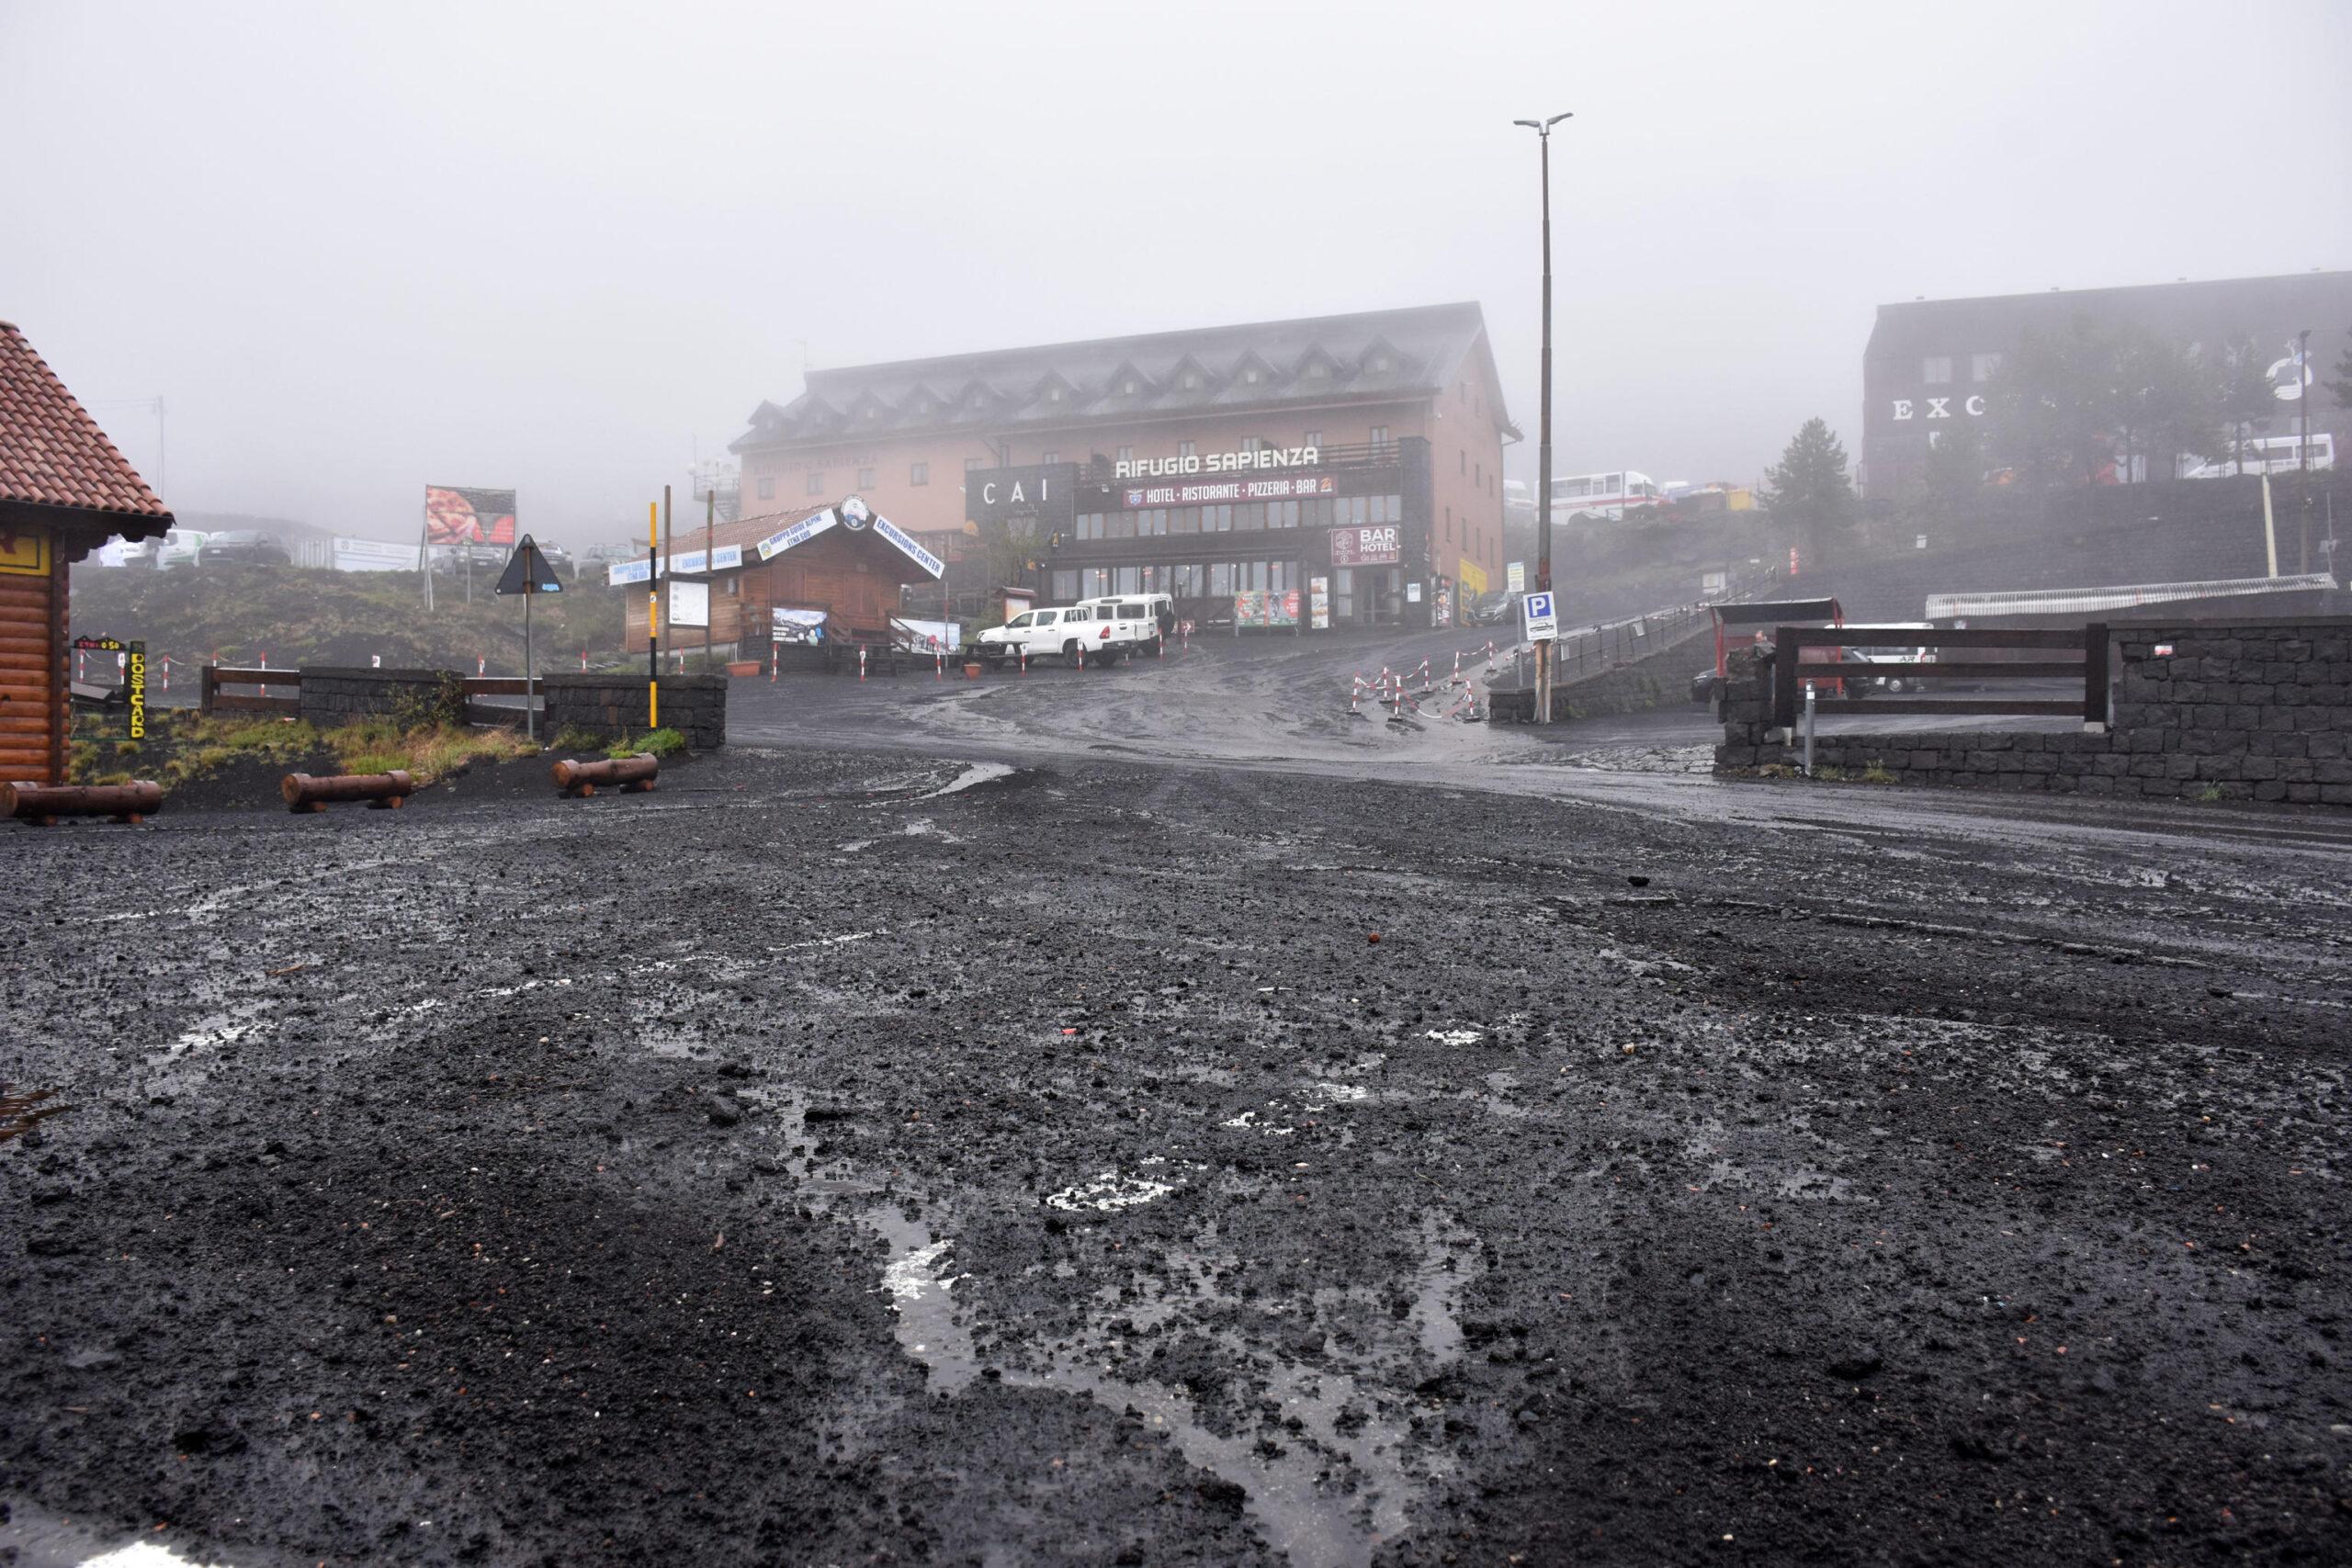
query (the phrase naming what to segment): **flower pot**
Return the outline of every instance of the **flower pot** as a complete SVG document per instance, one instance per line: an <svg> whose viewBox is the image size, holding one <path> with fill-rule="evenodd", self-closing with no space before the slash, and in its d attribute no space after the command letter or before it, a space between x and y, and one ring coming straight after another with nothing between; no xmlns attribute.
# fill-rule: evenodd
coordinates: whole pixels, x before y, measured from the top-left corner
<svg viewBox="0 0 2352 1568"><path fill-rule="evenodd" d="M983 667L981 663L975 661L963 664L963 670L967 679L977 680L982 675Z"/></svg>
<svg viewBox="0 0 2352 1568"><path fill-rule="evenodd" d="M754 660L729 661L727 666L727 671L730 677L748 677L759 675L763 668L761 661Z"/></svg>

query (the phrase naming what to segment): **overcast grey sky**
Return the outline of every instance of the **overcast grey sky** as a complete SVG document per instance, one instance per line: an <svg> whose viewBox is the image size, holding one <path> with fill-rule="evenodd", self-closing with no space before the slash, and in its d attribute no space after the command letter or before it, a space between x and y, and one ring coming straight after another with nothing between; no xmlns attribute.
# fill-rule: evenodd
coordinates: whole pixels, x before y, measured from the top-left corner
<svg viewBox="0 0 2352 1568"><path fill-rule="evenodd" d="M1634 466L1659 478L1752 477L1814 412L1858 444L1860 352L1879 301L2352 266L2352 4L1809 4L1270 5L127 4L0 0L0 318L14 319L153 479L154 418L117 398L169 400L168 499L182 511L255 510L383 536L415 528L424 482L516 486L526 528L565 541L614 536L693 457L731 440L758 400L795 394L804 352L818 366L1464 298L1484 303L1512 411L1530 434L1510 472L1532 479L1537 365L1536 147L1511 118L1575 110L1555 141L1558 468Z"/></svg>

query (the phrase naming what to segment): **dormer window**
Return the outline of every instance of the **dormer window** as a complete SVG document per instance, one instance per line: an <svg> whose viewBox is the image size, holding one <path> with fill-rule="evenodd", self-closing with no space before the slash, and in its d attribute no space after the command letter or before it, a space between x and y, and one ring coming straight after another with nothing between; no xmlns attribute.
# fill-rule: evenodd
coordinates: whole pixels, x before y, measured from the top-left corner
<svg viewBox="0 0 2352 1568"><path fill-rule="evenodd" d="M1390 359L1385 355L1374 357L1369 367L1375 375L1388 372L1392 367Z"/></svg>
<svg viewBox="0 0 2352 1568"><path fill-rule="evenodd" d="M1138 390L1138 383L1133 379L1128 379L1122 384L1122 394L1130 396L1135 395Z"/></svg>
<svg viewBox="0 0 2352 1568"><path fill-rule="evenodd" d="M1261 381L1261 372L1254 367L1244 371L1244 382L1254 385Z"/></svg>
<svg viewBox="0 0 2352 1568"><path fill-rule="evenodd" d="M1197 373L1188 371L1182 376L1181 383L1183 389L1191 390L1200 389L1200 378Z"/></svg>
<svg viewBox="0 0 2352 1568"><path fill-rule="evenodd" d="M1329 378L1330 371L1328 364L1318 360L1309 366L1306 374L1311 378L1318 379Z"/></svg>
<svg viewBox="0 0 2352 1568"><path fill-rule="evenodd" d="M1063 389L1057 386L1047 389L1047 400L1053 402L1062 401Z"/></svg>

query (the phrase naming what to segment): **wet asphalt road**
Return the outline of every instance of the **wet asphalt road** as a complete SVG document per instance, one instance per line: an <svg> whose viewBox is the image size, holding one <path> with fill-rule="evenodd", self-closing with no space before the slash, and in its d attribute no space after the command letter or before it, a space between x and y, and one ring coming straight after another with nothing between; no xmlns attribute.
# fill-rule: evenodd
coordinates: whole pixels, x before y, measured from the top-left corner
<svg viewBox="0 0 2352 1568"><path fill-rule="evenodd" d="M8 832L19 939L0 963L0 1080L73 1108L1 1145L0 1561L71 1562L136 1535L198 1562L1257 1563L2344 1561L2352 1547L2342 1111L2352 955L2344 831L2323 818L1718 782L1676 771L1685 715L1613 721L1558 745L1479 726L1365 727L1284 704L1314 671L1254 657L1190 688L1144 670L980 686L738 694L734 750L678 771L657 795L567 803L476 779L394 814L169 813L146 828Z"/></svg>

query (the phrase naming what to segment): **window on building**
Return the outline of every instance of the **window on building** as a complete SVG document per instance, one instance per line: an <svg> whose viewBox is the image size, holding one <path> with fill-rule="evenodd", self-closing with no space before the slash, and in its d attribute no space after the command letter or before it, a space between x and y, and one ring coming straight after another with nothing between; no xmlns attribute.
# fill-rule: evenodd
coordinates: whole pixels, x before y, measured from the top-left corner
<svg viewBox="0 0 2352 1568"><path fill-rule="evenodd" d="M1474 489L1485 489L1486 482L1482 465L1473 465Z"/></svg>
<svg viewBox="0 0 2352 1568"><path fill-rule="evenodd" d="M1306 432L1303 440L1303 445L1312 447L1319 447L1322 443L1322 433L1318 430Z"/></svg>
<svg viewBox="0 0 2352 1568"><path fill-rule="evenodd" d="M1134 396L1138 390L1138 385L1136 381L1131 378L1122 382L1122 395Z"/></svg>
<svg viewBox="0 0 2352 1568"><path fill-rule="evenodd" d="M928 485L928 461L914 461L910 466L910 484L914 486Z"/></svg>
<svg viewBox="0 0 2352 1568"><path fill-rule="evenodd" d="M1244 438L1242 447L1245 453L1254 454L1266 449L1267 444L1262 437L1252 435Z"/></svg>
<svg viewBox="0 0 2352 1568"><path fill-rule="evenodd" d="M1256 367L1250 367L1244 371L1244 381L1249 384L1258 384L1261 379L1261 372Z"/></svg>
<svg viewBox="0 0 2352 1568"><path fill-rule="evenodd" d="M761 500L773 500L775 493L775 478L770 475L763 475L758 479L757 492Z"/></svg>
<svg viewBox="0 0 2352 1568"><path fill-rule="evenodd" d="M1952 374L1952 361L1951 355L1939 356L1928 356L1923 360L1922 380L1925 384L1933 385L1950 384Z"/></svg>
<svg viewBox="0 0 2352 1568"><path fill-rule="evenodd" d="M1121 446L1116 448L1116 460L1122 462L1133 461L1136 449L1131 446Z"/></svg>
<svg viewBox="0 0 2352 1568"><path fill-rule="evenodd" d="M1388 372L1392 367L1390 359L1385 355L1374 357L1370 364L1371 371L1375 374L1384 374Z"/></svg>
<svg viewBox="0 0 2352 1568"><path fill-rule="evenodd" d="M1182 388L1188 390L1198 389L1201 383L1200 376L1195 372L1186 371L1181 380Z"/></svg>
<svg viewBox="0 0 2352 1568"><path fill-rule="evenodd" d="M1389 444L1389 427L1379 425L1373 425L1370 431L1370 443L1374 446L1384 446Z"/></svg>
<svg viewBox="0 0 2352 1568"><path fill-rule="evenodd" d="M857 468L856 487L861 490L872 488L875 483L876 471L872 467Z"/></svg>
<svg viewBox="0 0 2352 1568"><path fill-rule="evenodd" d="M1999 368L2002 356L1996 353L1979 353L1971 355L1971 378L1973 381L1982 383L1989 380Z"/></svg>
<svg viewBox="0 0 2352 1568"><path fill-rule="evenodd" d="M806 485L806 493L812 495L820 495L824 493L823 473L812 470L807 475Z"/></svg>
<svg viewBox="0 0 2352 1568"><path fill-rule="evenodd" d="M1317 360L1307 366L1306 376L1310 378L1320 379L1329 378L1329 367L1324 361Z"/></svg>
<svg viewBox="0 0 2352 1568"><path fill-rule="evenodd" d="M1452 540L1453 532L1451 508L1447 507L1444 512L1444 531L1443 537L1448 541Z"/></svg>
<svg viewBox="0 0 2352 1568"><path fill-rule="evenodd" d="M1130 594L1141 592L1140 570L1134 566L1123 566L1116 569L1114 592L1123 594Z"/></svg>
<svg viewBox="0 0 2352 1568"><path fill-rule="evenodd" d="M1048 388L1046 397L1048 401L1057 403L1063 400L1063 389L1057 385Z"/></svg>
<svg viewBox="0 0 2352 1568"><path fill-rule="evenodd" d="M984 459L977 457L967 457L964 461L964 470L968 474L978 470L982 468Z"/></svg>
<svg viewBox="0 0 2352 1568"><path fill-rule="evenodd" d="M1196 455L1196 445L1194 441L1187 440L1179 443L1179 451L1178 456L1182 458L1189 458Z"/></svg>
<svg viewBox="0 0 2352 1568"><path fill-rule="evenodd" d="M1057 570L1052 574L1052 594L1056 599L1067 601L1078 598L1078 572L1074 570Z"/></svg>
<svg viewBox="0 0 2352 1568"><path fill-rule="evenodd" d="M1043 452L1041 456L1041 464L1048 466L1053 465L1058 461L1058 456L1057 451L1049 449Z"/></svg>

